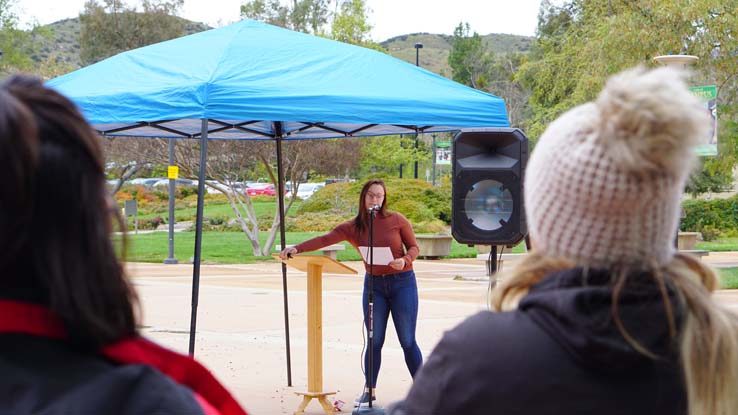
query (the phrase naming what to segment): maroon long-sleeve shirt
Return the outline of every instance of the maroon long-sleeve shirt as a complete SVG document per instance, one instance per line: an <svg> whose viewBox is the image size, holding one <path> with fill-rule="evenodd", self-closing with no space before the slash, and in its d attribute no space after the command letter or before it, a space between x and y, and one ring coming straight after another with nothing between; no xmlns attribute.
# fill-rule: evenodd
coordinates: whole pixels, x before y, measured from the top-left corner
<svg viewBox="0 0 738 415"><path fill-rule="evenodd" d="M401 270L396 270L387 265L373 265L372 274L378 275L394 274L412 270L412 263L419 254L419 250L411 224L401 213L391 212L384 216L378 215L374 220L374 236L373 240L375 248L384 247L389 247L394 259L403 258L406 266ZM295 246L297 253L313 251L343 241L347 241L358 251L358 246L369 246L369 233L367 229L359 234L353 220L340 224L329 233L303 242ZM366 271L369 272L369 265L365 262Z"/></svg>

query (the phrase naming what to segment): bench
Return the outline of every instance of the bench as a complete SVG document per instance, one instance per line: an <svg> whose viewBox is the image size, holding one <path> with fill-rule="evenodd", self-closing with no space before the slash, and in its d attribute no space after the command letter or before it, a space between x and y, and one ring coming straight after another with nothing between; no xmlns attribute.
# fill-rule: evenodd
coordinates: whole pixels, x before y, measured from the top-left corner
<svg viewBox="0 0 738 415"><path fill-rule="evenodd" d="M678 250L683 251L688 251L693 250L697 242L702 239L700 232L683 232L679 231L677 237L677 246Z"/></svg>
<svg viewBox="0 0 738 415"><path fill-rule="evenodd" d="M679 252L686 253L696 256L700 258L709 255L709 251L701 250L679 250Z"/></svg>
<svg viewBox="0 0 738 415"><path fill-rule="evenodd" d="M341 244L337 244L324 247L319 251L323 254L321 255L327 256L334 260L337 260L337 255L338 251L342 251L345 250L345 246ZM293 247L296 245L286 245L286 248ZM281 249L277 248L276 251L281 253Z"/></svg>
<svg viewBox="0 0 738 415"><path fill-rule="evenodd" d="M416 239L419 249L419 257L427 259L437 259L443 256L450 256L452 236L448 235L420 234L416 235Z"/></svg>

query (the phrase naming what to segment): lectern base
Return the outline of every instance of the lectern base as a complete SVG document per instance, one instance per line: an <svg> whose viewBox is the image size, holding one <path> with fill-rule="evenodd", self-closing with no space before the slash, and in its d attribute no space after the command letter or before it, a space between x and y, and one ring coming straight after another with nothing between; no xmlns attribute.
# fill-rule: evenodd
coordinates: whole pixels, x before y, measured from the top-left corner
<svg viewBox="0 0 738 415"><path fill-rule="evenodd" d="M295 411L294 415L300 415L304 414L305 409L312 399L316 399L320 404L323 408L324 412L328 415L334 415L334 407L326 397L330 395L333 395L337 392L295 392L295 394L303 396L303 400L296 411Z"/></svg>

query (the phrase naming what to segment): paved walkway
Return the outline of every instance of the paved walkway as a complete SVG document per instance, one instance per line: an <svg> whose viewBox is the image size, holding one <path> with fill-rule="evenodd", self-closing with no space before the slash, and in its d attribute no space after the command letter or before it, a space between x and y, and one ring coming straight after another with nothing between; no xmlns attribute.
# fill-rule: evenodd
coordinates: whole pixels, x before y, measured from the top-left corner
<svg viewBox="0 0 738 415"><path fill-rule="evenodd" d="M307 380L306 275L296 271L288 271L288 286L292 379L292 387L287 387L287 379L281 266L275 261L255 264L202 266L195 355L220 378L252 415L292 414L302 399L293 392L306 390ZM444 332L472 314L487 307L489 290L483 261L472 259L459 260L415 261L420 299L417 338L423 354L427 356ZM362 282L361 277L324 274L323 282L324 388L336 392L334 399L345 400L344 412L351 412L353 400L364 384L361 366L364 343L361 304ZM192 265L175 265L128 263L128 269L142 298L144 334L185 354L188 349L192 287ZM384 406L404 396L412 382L393 328L390 322L382 357L382 367L378 380L378 405ZM713 253L703 259L716 266L738 266L738 253ZM738 310L738 291L717 293L720 299ZM322 414L320 406L314 400L305 411L309 414ZM351 267L361 271L361 262L344 262ZM515 265L508 259L505 268Z"/></svg>

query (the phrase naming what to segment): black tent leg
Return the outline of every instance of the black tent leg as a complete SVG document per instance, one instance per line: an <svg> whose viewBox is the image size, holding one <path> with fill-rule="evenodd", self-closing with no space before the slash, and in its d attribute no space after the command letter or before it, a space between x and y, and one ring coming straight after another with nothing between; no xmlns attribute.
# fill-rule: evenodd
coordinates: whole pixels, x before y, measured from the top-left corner
<svg viewBox="0 0 738 415"><path fill-rule="evenodd" d="M189 352L190 356L194 356L196 326L200 276L200 262L201 256L202 234L203 211L204 205L204 188L206 164L208 133L208 119L202 119L201 130L201 142L200 165L198 188L198 197L196 219L196 228L194 254L192 290L192 301L189 346Z"/></svg>
<svg viewBox="0 0 738 415"><path fill-rule="evenodd" d="M277 162L278 174L278 202L279 210L280 230L281 248L283 251L286 247L285 220L284 201L284 175L282 163L282 126L281 122L275 123L276 139ZM292 386L291 367L290 342L289 325L288 302L287 275L286 264L281 263L283 290L284 318L285 323L286 352L287 372L287 386Z"/></svg>

